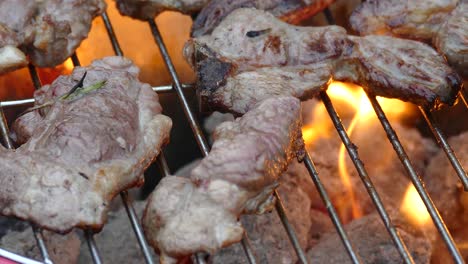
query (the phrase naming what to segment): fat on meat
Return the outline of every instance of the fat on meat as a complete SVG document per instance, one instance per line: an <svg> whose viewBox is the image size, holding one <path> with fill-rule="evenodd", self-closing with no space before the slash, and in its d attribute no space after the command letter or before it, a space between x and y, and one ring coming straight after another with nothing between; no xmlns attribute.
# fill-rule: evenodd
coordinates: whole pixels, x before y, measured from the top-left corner
<svg viewBox="0 0 468 264"><path fill-rule="evenodd" d="M45 0L41 1L21 0L2 0L0 3L0 74L8 72L24 66L30 61L35 65L41 67L50 67L55 66L63 62L72 55L83 39L86 38L90 30L92 19L102 13L105 9L106 5L103 0Z"/></svg>
<svg viewBox="0 0 468 264"><path fill-rule="evenodd" d="M298 99L291 97L279 97L265 100L243 116L233 121L225 122L216 127L212 151L191 172L190 179L174 176L164 178L151 195L142 220L145 233L149 242L160 254L162 263L174 263L178 260L191 254L202 251L213 253L222 248L241 240L244 230L238 219L242 213L262 213L271 209L275 200L272 193L278 184L277 180L294 157L302 155L303 145L301 132L300 103Z"/></svg>
<svg viewBox="0 0 468 264"><path fill-rule="evenodd" d="M157 96L148 84L141 83L137 78L139 70L130 60L122 57L108 57L95 61L89 67L76 67L71 75L58 77L51 85L46 85L35 93L36 105L42 105L54 99L53 105L24 114L14 122L12 137L19 142L25 142L15 150L0 149L0 214L27 220L47 229L65 233L74 227L100 229L105 221L109 203L114 196L125 189L142 184L143 180L142 173L159 154L161 146L167 142L172 123L169 118L161 114L162 109ZM86 77L83 83L84 89L100 82L106 81L101 88L73 98L62 100L58 98L71 90L86 72Z"/></svg>
<svg viewBox="0 0 468 264"><path fill-rule="evenodd" d="M226 17L211 34L191 39L186 45L184 55L197 73L197 83L200 106L203 111L219 110L242 114L246 112L256 103L270 97L281 95L293 96L305 100L324 90L331 79L345 80L364 85L366 90L375 95L388 96L426 106L435 106L440 103L451 104L455 103L455 97L462 85L462 81L455 71L448 66L444 58L424 43L382 36L368 37L347 36L345 29L337 26L317 27L298 27L285 23L266 12L250 8L243 8L236 10Z"/></svg>

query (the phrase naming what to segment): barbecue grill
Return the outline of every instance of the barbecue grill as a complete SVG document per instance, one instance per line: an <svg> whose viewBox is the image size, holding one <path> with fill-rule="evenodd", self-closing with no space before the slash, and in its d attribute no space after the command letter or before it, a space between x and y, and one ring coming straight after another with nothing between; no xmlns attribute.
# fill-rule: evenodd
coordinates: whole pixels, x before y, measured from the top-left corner
<svg viewBox="0 0 468 264"><path fill-rule="evenodd" d="M331 100L325 91L320 93L320 97L364 185L404 263L414 263L413 259L406 247L374 187L372 182L360 158L356 147L352 142L337 113ZM435 225L455 263L465 263L438 211L427 192L418 174L415 170L402 145L375 96L368 94L369 99L382 126L399 158L426 207ZM204 156L208 155L210 148L184 94L184 90L192 89L193 85L181 83L179 79L158 28L153 19L148 21L156 45L159 49L173 81L172 85L152 87L156 93L176 93L199 148ZM324 204L349 256L353 263L362 263L361 259L353 248L352 243L348 237L328 194L320 179L320 174L316 169L310 156L307 152L303 161L322 199ZM446 154L466 190L468 190L468 177L440 128L436 124L430 111L420 107L420 111L440 146ZM126 191L119 194L120 195L144 257L147 263L154 263L150 253L151 248L146 243L139 220ZM279 192L274 192L277 202L275 207L300 262L308 263L306 256L287 217ZM32 229L43 259L39 261L15 254L0 248L0 256L15 261L23 263L52 263L42 235L42 230L33 225ZM8 125L2 108L16 108L34 103L34 99L24 99L26 100L6 101L0 103L0 127L1 137L5 146L13 149L13 145L8 136ZM102 16L111 44L116 55L120 56L124 55L121 49L110 20L105 11ZM102 263L98 245L94 242L92 230L83 230L94 263L98 264ZM254 251L249 243L248 234L240 241L248 263L257 263ZM171 174L164 155L161 151L157 161L163 176L167 176ZM30 65L29 70L35 89L41 88L41 82L34 66ZM201 264L207 262L207 255L201 252L193 256L194 261ZM329 9L324 9L324 14L329 24L335 24L333 16ZM80 64L77 54L71 56L74 66L79 66ZM461 94L462 99L467 106L466 101Z"/></svg>

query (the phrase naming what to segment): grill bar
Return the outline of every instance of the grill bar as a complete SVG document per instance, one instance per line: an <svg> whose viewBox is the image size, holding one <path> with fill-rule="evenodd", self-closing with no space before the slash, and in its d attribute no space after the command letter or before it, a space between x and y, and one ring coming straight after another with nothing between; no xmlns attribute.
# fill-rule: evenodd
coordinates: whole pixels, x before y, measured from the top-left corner
<svg viewBox="0 0 468 264"><path fill-rule="evenodd" d="M40 251L43 258L44 263L48 264L52 262L48 253L43 237L41 229L37 228L35 225L31 224L34 236ZM9 149L13 149L13 144L10 138L9 137L9 133L8 124L5 117L3 110L4 109L0 107L0 131L2 136L2 140L5 146Z"/></svg>
<svg viewBox="0 0 468 264"><path fill-rule="evenodd" d="M436 227L443 239L450 253L454 259L455 263L464 263L463 259L456 246L454 241L438 211L426 190L421 179L415 170L400 141L396 133L392 127L375 96L367 94L376 114L382 125L386 133L389 140L392 144L394 149L409 175L413 184L418 192L426 207Z"/></svg>
<svg viewBox="0 0 468 264"><path fill-rule="evenodd" d="M121 198L124 205L133 229L145 259L148 264L152 264L154 263L151 255L149 249L148 245L145 238L140 224L139 223L138 218L131 202L128 198L128 193L125 191L120 193ZM71 57L75 67L80 66L80 62L75 52ZM96 253L98 248L95 248Z"/></svg>
<svg viewBox="0 0 468 264"><path fill-rule="evenodd" d="M325 188L321 182L319 175L311 158L307 150L305 154L304 162L309 173L326 207L330 217L336 229L351 260L355 264L362 263L360 258L354 250L350 240L343 226L327 192Z"/></svg>
<svg viewBox="0 0 468 264"><path fill-rule="evenodd" d="M0 248L0 256L1 256L13 261L24 264L42 264L45 262L41 262L25 257L19 255L6 250Z"/></svg>
<svg viewBox="0 0 468 264"><path fill-rule="evenodd" d="M135 211L128 200L127 192L122 192L121 196L130 219L135 233L138 239L139 243L144 255L145 259L148 264L153 264L154 262L150 253L148 245L144 237L144 234L138 221ZM123 52L118 41L112 25L106 11L101 16L104 22L110 40L114 50L115 54L119 56L123 56ZM164 177L170 175L170 171L168 166L162 148L157 160L158 162ZM171 91L173 87L168 86Z"/></svg>
<svg viewBox="0 0 468 264"><path fill-rule="evenodd" d="M42 84L36 69L32 64L29 64L28 67L29 73L34 86L35 90L37 90L41 88ZM85 237L90 248L93 258L94 261L95 259L94 255L98 255L100 253L99 252L94 242L88 241L89 239L93 239L91 234L87 234ZM77 55L73 53L72 58L73 62L77 62L79 65L79 62L76 56ZM41 243L39 243L40 248L41 247ZM101 262L95 262L97 264ZM91 247L95 247L96 248L91 248ZM74 56L75 58L74 60L73 58Z"/></svg>
<svg viewBox="0 0 468 264"><path fill-rule="evenodd" d="M283 220L288 219L287 216L283 203L277 190L275 190L274 195L276 196L277 200L275 204L275 207L278 214L282 222L282 223L285 227L286 232L287 232L292 244L301 263L308 263L305 253L301 250L299 251L295 250L301 247L300 243L295 233L290 231L293 231L294 229L290 222Z"/></svg>
<svg viewBox="0 0 468 264"><path fill-rule="evenodd" d="M376 191L372 182L368 175L363 163L360 159L357 151L357 147L351 141L331 101L326 92L322 91L320 94L322 101L342 141L345 146L352 161L362 181L378 212L398 251L402 257L405 263L415 263L400 235L398 231L393 224L383 204L379 195Z"/></svg>
<svg viewBox="0 0 468 264"><path fill-rule="evenodd" d="M143 253L146 263L153 264L154 262L145 239L144 240L144 235L139 223L138 217L134 209L130 200L129 199L127 190L120 193L121 197L127 213L131 222L131 225L136 236L139 242L139 244Z"/></svg>
<svg viewBox="0 0 468 264"><path fill-rule="evenodd" d="M22 106L26 106L34 104L35 100L34 98L29 98L27 99L4 101L0 102L0 107L4 108L9 108ZM157 92L158 94L161 93L170 93L174 91L173 87L170 85L165 85L163 86L158 86L152 87L153 91ZM182 87L185 91L185 89L189 90L194 88L195 87L191 84L182 84Z"/></svg>
<svg viewBox="0 0 468 264"><path fill-rule="evenodd" d="M467 107L468 109L468 105L467 96L465 90L465 88L462 88L459 93L460 98L464 104L466 108Z"/></svg>
<svg viewBox="0 0 468 264"><path fill-rule="evenodd" d="M174 82L174 88L180 100L185 114L188 120L194 134L197 142L202 152L203 156L207 156L209 153L209 147L203 135L201 128L195 118L193 113L190 109L188 102L182 90L182 87L176 72L166 48L158 28L154 20L148 20L152 34L164 60L166 66L169 71ZM245 252L250 264L258 263L254 257L255 255L252 250L247 239L247 235L244 236L241 242ZM197 254L197 259L200 263L201 259L200 254Z"/></svg>
<svg viewBox="0 0 468 264"><path fill-rule="evenodd" d="M435 121L430 111L419 106L419 108L426 121L438 143L441 148L443 149L461 181L464 188L465 192L468 191L468 177L465 170L456 156L456 155L451 147L442 131L438 126Z"/></svg>
<svg viewBox="0 0 468 264"><path fill-rule="evenodd" d="M99 253L96 243L94 239L94 233L90 230L83 230L91 255L92 258L94 263L97 264L102 264L102 260Z"/></svg>

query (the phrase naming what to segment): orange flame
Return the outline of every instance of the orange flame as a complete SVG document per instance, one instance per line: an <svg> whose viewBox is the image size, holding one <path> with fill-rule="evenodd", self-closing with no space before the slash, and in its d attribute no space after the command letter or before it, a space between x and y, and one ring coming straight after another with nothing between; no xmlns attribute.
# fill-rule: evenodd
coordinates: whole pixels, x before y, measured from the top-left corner
<svg viewBox="0 0 468 264"><path fill-rule="evenodd" d="M423 226L430 222L430 216L426 208L417 191L412 183L410 183L405 194L400 210L404 216L406 216L411 223L418 226Z"/></svg>
<svg viewBox="0 0 468 264"><path fill-rule="evenodd" d="M340 82L332 81L328 87L327 93L333 101L338 101L345 104L353 109L355 113L347 129L348 135L351 136L359 126L359 124L363 124L367 122L376 122L374 111L372 106L363 88L356 85ZM345 146L342 143L338 155L338 167L341 180L343 184L346 188L349 196L347 200L346 204L342 204L343 208L338 208L342 215L347 215L351 214L352 219L362 216L362 211L356 199L351 179L346 164ZM331 130L331 124L325 109L323 105L319 105L313 110L314 124L306 124L303 128L303 137L307 145L313 144L319 138L329 137L328 129ZM388 117L398 117L407 111L406 104L398 100L378 97L377 99L383 109L386 113Z"/></svg>

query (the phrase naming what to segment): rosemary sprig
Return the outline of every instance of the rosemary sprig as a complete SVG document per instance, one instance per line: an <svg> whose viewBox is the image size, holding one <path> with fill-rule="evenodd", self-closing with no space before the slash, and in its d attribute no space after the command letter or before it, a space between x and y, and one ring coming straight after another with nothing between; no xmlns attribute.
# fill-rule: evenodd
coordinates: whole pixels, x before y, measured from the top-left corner
<svg viewBox="0 0 468 264"><path fill-rule="evenodd" d="M56 99L48 101L40 105L37 105L33 107L27 109L21 114L19 115L21 116L29 112L30 112L50 106L54 104L59 101L72 100L80 96L85 95L93 91L97 90L101 88L105 85L106 81L107 80L100 81L96 83L86 87L83 87L83 83L85 78L87 74L87 72L85 72L83 76L79 81L79 82L72 87L69 92L61 96Z"/></svg>

